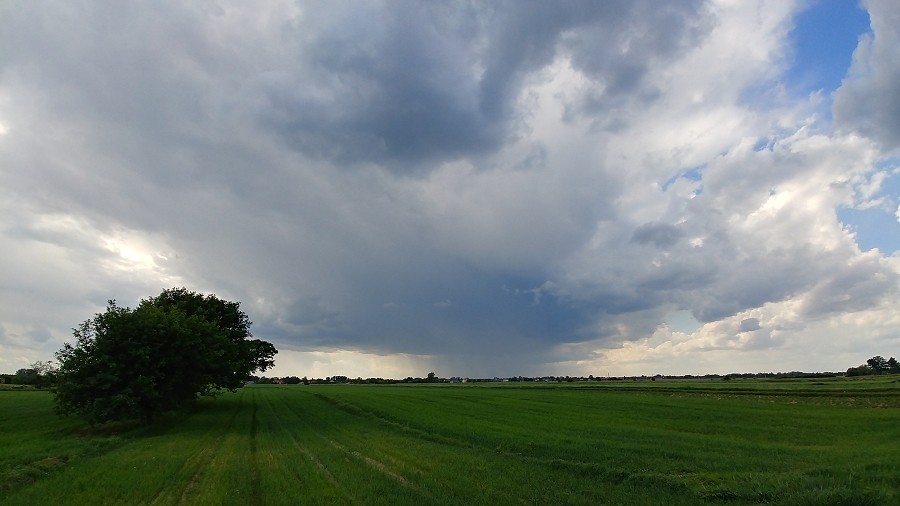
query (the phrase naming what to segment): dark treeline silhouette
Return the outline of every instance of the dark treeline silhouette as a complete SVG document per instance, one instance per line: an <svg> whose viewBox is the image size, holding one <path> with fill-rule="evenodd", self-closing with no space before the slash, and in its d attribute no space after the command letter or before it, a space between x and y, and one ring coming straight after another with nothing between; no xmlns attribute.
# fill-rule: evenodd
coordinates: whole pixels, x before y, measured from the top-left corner
<svg viewBox="0 0 900 506"><path fill-rule="evenodd" d="M867 360L865 364L849 368L844 372L750 372L721 374L687 375L596 376L592 375L584 376L519 376L472 378L455 376L446 378L437 376L433 371L424 377L408 377L401 379L374 377L366 378L338 375L321 378L314 378L291 376L279 377L251 376L248 382L257 384L318 385L349 384L409 384L454 383L522 382L569 383L580 382L685 380L777 379L790 379L846 377L886 374L900 374L900 363L893 357L885 359L879 355ZM21 369L14 374L0 374L0 383L26 385L33 385L39 388L52 386L55 371L48 362L38 362L30 368Z"/></svg>
<svg viewBox="0 0 900 506"><path fill-rule="evenodd" d="M312 378L292 376L276 377L255 376L250 379L253 384L294 384L317 385L356 384L432 384L439 383L452 384L463 383L520 382L541 383L612 382L623 381L699 380L768 379L832 378L848 375L843 372L807 372L793 371L791 372L776 372L742 373L694 375L614 376L529 376L495 377L476 378L452 377L444 378L436 376L420 377L407 377L402 379L380 378L354 378L338 375L321 378Z"/></svg>
<svg viewBox="0 0 900 506"><path fill-rule="evenodd" d="M852 367L847 370L845 376L860 376L884 374L896 374L900 373L900 364L893 356L886 360L881 356L876 356L867 360L865 364L856 367Z"/></svg>

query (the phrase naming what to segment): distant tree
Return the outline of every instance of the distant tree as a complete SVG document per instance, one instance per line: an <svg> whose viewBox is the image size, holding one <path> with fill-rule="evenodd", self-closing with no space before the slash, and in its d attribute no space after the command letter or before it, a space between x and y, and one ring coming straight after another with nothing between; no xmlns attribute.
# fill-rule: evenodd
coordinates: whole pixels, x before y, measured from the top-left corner
<svg viewBox="0 0 900 506"><path fill-rule="evenodd" d="M51 361L37 361L32 364L28 370L33 372L34 385L39 388L43 388L54 383L56 374L56 369Z"/></svg>
<svg viewBox="0 0 900 506"><path fill-rule="evenodd" d="M22 385L33 385L37 382L38 374L36 370L32 368L21 368L16 371L15 376L15 383Z"/></svg>
<svg viewBox="0 0 900 506"><path fill-rule="evenodd" d="M881 356L876 356L867 360L867 365L873 370L875 374L880 374L885 371L889 368L887 361Z"/></svg>
<svg viewBox="0 0 900 506"><path fill-rule="evenodd" d="M437 380L437 378L436 373L432 372L429 372L427 376L427 382L436 382Z"/></svg>
<svg viewBox="0 0 900 506"><path fill-rule="evenodd" d="M900 373L900 363L894 357L890 357L886 363L890 373L895 374Z"/></svg>
<svg viewBox="0 0 900 506"><path fill-rule="evenodd" d="M56 409L61 414L79 414L92 423L132 419L151 420L160 413L179 408L203 395L212 395L220 389L234 390L242 386L255 370L263 371L274 365L275 348L269 342L250 340L249 321L237 303L223 301L212 295L205 296L182 289L167 289L157 297L144 300L134 310L120 307L111 299L105 312L96 315L73 330L75 344L66 343L57 354L59 368L56 377Z"/></svg>

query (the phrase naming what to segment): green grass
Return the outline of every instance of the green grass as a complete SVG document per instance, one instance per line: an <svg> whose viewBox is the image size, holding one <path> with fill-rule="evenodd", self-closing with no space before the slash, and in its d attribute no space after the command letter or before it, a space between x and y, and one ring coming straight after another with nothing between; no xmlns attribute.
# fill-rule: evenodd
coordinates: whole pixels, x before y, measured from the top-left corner
<svg viewBox="0 0 900 506"><path fill-rule="evenodd" d="M900 387L897 376L867 379L608 382L561 384L513 384L365 386L255 386L200 403L192 412L168 416L152 427L109 426L89 431L76 420L55 418L49 392L0 390L0 503L5 504L412 504L811 504L895 504L900 502Z"/></svg>
<svg viewBox="0 0 900 506"><path fill-rule="evenodd" d="M51 395L46 391L5 389L0 392L0 460L0 495L14 488L25 485L49 475L73 459L100 454L120 444L122 440L116 433L116 427L110 426L105 433L89 433L80 421L73 419L61 419L53 415Z"/></svg>

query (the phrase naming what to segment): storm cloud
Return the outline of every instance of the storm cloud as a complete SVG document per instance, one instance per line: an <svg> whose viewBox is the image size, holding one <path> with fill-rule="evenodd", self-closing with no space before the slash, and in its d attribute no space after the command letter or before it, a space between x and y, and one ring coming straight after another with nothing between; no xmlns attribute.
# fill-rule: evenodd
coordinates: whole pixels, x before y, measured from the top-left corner
<svg viewBox="0 0 900 506"><path fill-rule="evenodd" d="M791 349L809 347L814 325L863 328L858 346L810 365L827 368L853 354L887 354L873 345L898 339L883 323L898 318L898 257L861 250L835 210L860 205L878 171L888 171L899 131L891 106L897 81L890 23L898 11L886 2L869 4L873 33L862 38L844 86L834 93L835 129L815 117L814 97L753 105L748 90L777 97L790 21L797 7L787 2L764 3L619 1L607 2L282 2L7 2L0 10L0 248L7 252L0 268L0 369L14 369L48 357L69 338L69 329L114 298L125 306L175 285L241 301L256 334L285 351L278 373L302 375L484 375L554 373L691 371L714 353L734 353L715 363L738 366L752 350L784 350L782 366L794 369ZM698 324L695 332L672 332L668 322L687 314Z"/></svg>

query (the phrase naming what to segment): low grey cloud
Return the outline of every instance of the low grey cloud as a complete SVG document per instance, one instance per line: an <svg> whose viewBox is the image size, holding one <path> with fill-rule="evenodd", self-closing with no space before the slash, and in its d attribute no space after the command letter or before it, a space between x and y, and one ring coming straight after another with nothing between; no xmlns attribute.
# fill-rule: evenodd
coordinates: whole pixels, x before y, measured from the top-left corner
<svg viewBox="0 0 900 506"><path fill-rule="evenodd" d="M876 255L868 254L860 257L848 265L840 266L833 275L821 280L811 289L803 307L804 314L810 318L820 318L829 314L861 311L877 304L886 295L895 293L900 283L900 277L898 273L883 269L883 260Z"/></svg>
<svg viewBox="0 0 900 506"><path fill-rule="evenodd" d="M683 232L673 225L662 223L646 223L636 228L632 237L632 241L642 244L653 244L658 247L663 248L674 245L677 241L683 237Z"/></svg>
<svg viewBox="0 0 900 506"><path fill-rule="evenodd" d="M739 329L740 332L752 332L761 329L759 319L755 318L746 318L741 321Z"/></svg>

